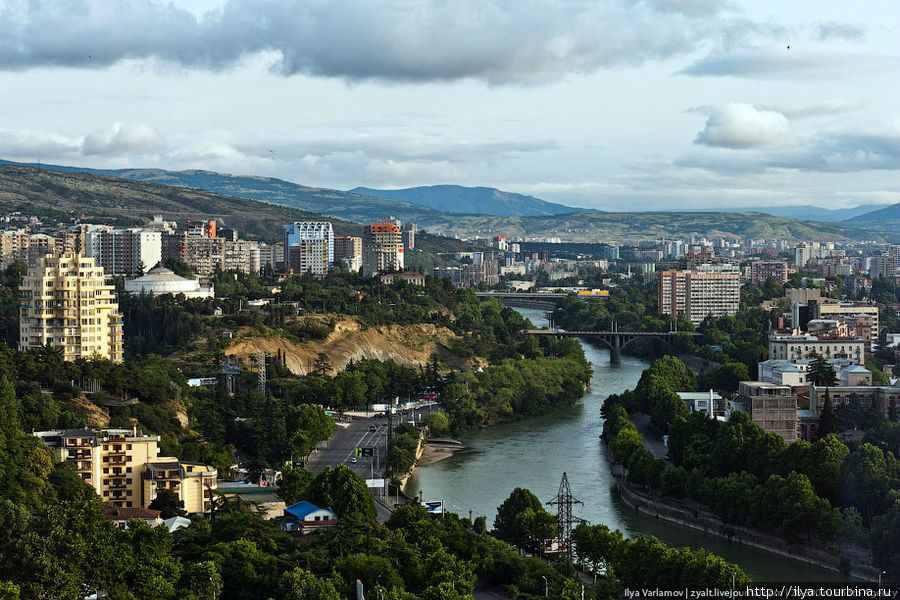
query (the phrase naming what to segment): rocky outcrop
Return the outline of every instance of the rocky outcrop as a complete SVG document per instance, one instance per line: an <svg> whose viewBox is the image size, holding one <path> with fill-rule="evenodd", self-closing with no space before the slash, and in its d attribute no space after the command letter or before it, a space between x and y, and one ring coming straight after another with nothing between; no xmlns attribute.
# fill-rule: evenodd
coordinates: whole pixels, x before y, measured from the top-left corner
<svg viewBox="0 0 900 600"><path fill-rule="evenodd" d="M303 343L296 343L279 336L238 335L224 353L246 358L261 352L276 356L280 351L284 356L287 368L296 375L305 375L312 369L319 353L326 354L329 362L336 372L344 369L350 360L372 359L385 361L390 360L406 366L419 366L427 363L432 354L437 353L447 362L452 364L460 362L447 349L456 335L449 329L428 324L396 325L369 327L353 319L344 319L336 323L334 329L325 339Z"/></svg>

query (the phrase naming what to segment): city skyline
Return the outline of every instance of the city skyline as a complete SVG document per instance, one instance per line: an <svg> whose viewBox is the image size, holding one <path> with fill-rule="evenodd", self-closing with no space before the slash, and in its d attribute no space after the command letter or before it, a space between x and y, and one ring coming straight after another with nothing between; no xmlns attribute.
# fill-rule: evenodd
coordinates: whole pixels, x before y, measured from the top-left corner
<svg viewBox="0 0 900 600"><path fill-rule="evenodd" d="M143 1L110 5L88 1L82 9L48 2L13 3L0 8L0 34L10 42L0 48L0 83L6 90L0 127L0 158L102 168L206 169L244 175L274 176L307 185L346 189L361 185L386 188L445 183L492 186L574 206L612 210L731 207L813 204L829 208L900 202L900 116L892 101L900 62L896 50L897 11L886 1L861 12L841 3L712 2L699 0L551 4L537 1L508 6L497 3L309 3L289 2L247 4L214 0L195 0L175 6Z"/></svg>

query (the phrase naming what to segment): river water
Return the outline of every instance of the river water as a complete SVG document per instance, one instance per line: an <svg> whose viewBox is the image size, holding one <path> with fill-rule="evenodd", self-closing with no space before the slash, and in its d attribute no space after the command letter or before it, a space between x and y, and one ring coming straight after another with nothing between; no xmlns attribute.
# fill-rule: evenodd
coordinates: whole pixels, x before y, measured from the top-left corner
<svg viewBox="0 0 900 600"><path fill-rule="evenodd" d="M447 509L462 515L487 516L488 528L492 525L497 508L517 486L527 488L545 503L557 495L563 472L567 473L573 495L584 503L574 507L573 514L594 524L602 523L613 529L621 529L627 536L652 535L673 546L702 547L739 565L755 581L830 581L842 579L837 573L778 557L735 543L636 513L613 493L614 480L599 438L601 420L600 409L605 396L634 387L647 363L624 355L620 366L610 366L608 350L584 343L586 356L593 366L592 386L577 405L542 416L472 432L460 436L460 440L471 449L415 471L407 482L405 490L410 497L423 490L425 500L443 500ZM548 324L541 309L516 309L539 327Z"/></svg>

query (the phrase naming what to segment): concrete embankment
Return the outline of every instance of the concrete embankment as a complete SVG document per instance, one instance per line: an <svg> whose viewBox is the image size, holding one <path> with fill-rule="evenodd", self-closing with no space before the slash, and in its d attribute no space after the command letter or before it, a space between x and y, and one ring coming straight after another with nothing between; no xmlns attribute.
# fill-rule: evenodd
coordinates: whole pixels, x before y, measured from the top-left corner
<svg viewBox="0 0 900 600"><path fill-rule="evenodd" d="M758 549L770 554L787 558L840 573L842 561L850 567L849 576L864 580L876 580L879 572L872 564L869 556L851 548L843 548L837 543L826 544L802 543L788 544L778 536L751 528L726 523L719 517L706 509L685 505L673 499L665 498L654 492L641 490L626 481L627 471L621 464L617 464L604 438L604 446L612 473L617 479L616 488L622 500L635 510L660 519Z"/></svg>

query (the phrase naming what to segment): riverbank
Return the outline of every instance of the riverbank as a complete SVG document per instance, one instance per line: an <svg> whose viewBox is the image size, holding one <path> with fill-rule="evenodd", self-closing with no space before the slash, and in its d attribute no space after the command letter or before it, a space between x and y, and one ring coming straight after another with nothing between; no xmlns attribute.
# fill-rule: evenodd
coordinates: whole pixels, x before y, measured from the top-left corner
<svg viewBox="0 0 900 600"><path fill-rule="evenodd" d="M878 578L878 570L872 565L869 557L849 549L841 549L838 544L822 545L801 542L789 545L780 537L763 531L726 523L718 515L698 506L685 506L678 501L636 488L626 481L627 468L615 461L604 436L603 444L612 475L616 478L615 487L620 499L633 510L675 524L763 551L771 555L789 559L844 574L855 579L872 581Z"/></svg>
<svg viewBox="0 0 900 600"><path fill-rule="evenodd" d="M415 459L412 466L409 471L399 478L401 489L404 489L409 478L414 474L417 469L430 465L451 457L456 452L469 449L457 440L446 438L428 440L424 432L421 432Z"/></svg>

